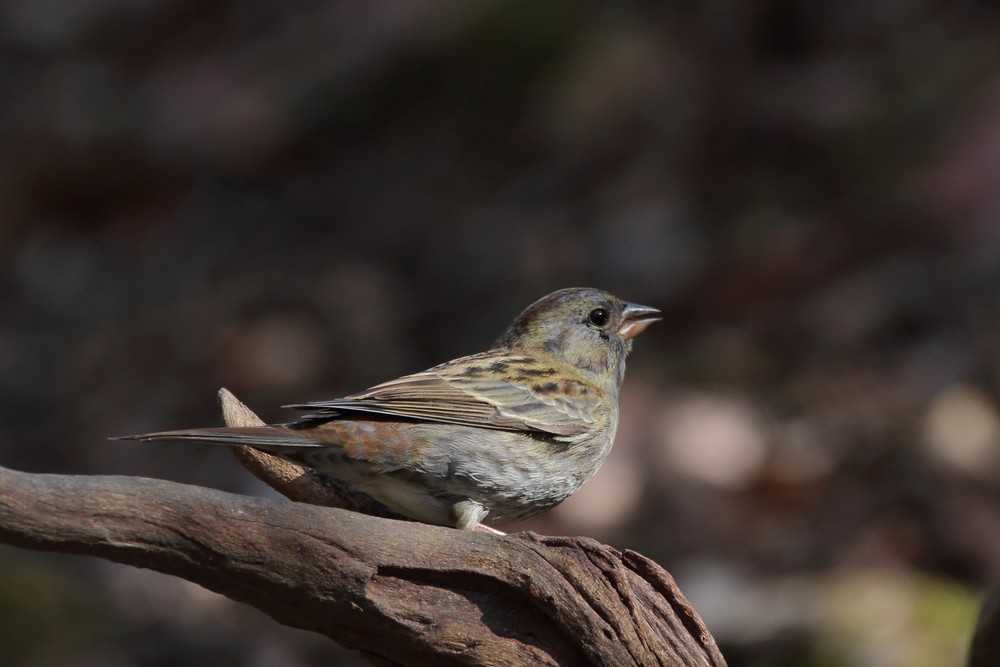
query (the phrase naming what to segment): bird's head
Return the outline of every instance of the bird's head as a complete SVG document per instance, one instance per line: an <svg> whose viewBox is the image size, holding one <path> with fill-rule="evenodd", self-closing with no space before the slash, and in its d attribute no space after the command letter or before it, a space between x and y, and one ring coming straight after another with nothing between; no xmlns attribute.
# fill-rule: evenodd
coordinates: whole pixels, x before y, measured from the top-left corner
<svg viewBox="0 0 1000 667"><path fill-rule="evenodd" d="M593 288L568 288L550 294L532 304L519 315L494 346L546 357L553 357L572 366L603 385L617 389L623 378L626 357L632 346L632 339L660 318L661 312L654 308L626 302L609 293Z"/></svg>

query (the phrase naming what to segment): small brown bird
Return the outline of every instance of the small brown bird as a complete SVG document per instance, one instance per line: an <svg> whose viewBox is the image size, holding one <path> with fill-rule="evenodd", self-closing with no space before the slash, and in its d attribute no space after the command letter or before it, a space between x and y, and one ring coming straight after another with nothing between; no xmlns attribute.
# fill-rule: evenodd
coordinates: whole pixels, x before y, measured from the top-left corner
<svg viewBox="0 0 1000 667"><path fill-rule="evenodd" d="M565 500L596 472L611 449L618 422L619 391L633 338L661 317L657 309L626 302L598 289L572 288L551 293L525 309L490 349L374 386L368 390L339 399L285 406L312 412L294 423L255 427L176 430L128 437L137 440L186 440L210 443L247 445L351 483L397 513L421 522L473 530L485 520L498 525L528 518Z"/></svg>

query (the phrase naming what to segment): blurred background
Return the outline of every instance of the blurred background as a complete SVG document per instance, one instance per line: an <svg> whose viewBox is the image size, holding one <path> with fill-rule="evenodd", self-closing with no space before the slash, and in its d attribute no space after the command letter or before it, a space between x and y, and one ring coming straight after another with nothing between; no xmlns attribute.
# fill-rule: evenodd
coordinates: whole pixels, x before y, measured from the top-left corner
<svg viewBox="0 0 1000 667"><path fill-rule="evenodd" d="M107 436L220 423L214 392L225 385L268 421L288 420L280 404L334 397L486 347L524 306L556 288L589 284L664 310L667 317L637 340L624 388L620 433L607 465L576 497L522 528L552 534L582 534L642 552L674 574L735 666L960 666L983 592L1000 577L1000 11L983 1L872 0L822 4L781 0L632 3L267 0L5 0L0 9L0 465L36 472L140 475L273 496L221 448L109 442ZM93 560L0 548L0 643L12 667L357 665L358 658L317 635L281 627L267 617L175 578Z"/></svg>

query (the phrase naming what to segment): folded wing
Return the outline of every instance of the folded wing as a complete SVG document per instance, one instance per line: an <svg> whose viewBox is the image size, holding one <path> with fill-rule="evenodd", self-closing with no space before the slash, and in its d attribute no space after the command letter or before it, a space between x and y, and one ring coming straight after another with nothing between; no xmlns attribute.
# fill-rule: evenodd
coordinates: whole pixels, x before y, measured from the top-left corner
<svg viewBox="0 0 1000 667"><path fill-rule="evenodd" d="M428 370L384 383L357 394L334 400L285 406L315 412L305 420L328 419L344 413L369 413L410 419L505 430L535 432L564 437L579 436L590 432L606 412L594 388L576 380L559 379L555 369L530 364L527 358L498 357L492 352L456 360Z"/></svg>

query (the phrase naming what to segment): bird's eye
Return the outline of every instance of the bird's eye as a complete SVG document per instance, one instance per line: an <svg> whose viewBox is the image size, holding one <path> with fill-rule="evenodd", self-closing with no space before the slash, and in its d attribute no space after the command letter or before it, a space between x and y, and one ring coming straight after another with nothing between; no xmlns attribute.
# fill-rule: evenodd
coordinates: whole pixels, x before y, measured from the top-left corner
<svg viewBox="0 0 1000 667"><path fill-rule="evenodd" d="M589 313L589 319L594 325L603 326L609 321L609 312L603 308L596 308Z"/></svg>

